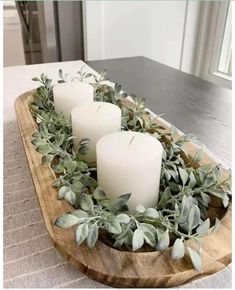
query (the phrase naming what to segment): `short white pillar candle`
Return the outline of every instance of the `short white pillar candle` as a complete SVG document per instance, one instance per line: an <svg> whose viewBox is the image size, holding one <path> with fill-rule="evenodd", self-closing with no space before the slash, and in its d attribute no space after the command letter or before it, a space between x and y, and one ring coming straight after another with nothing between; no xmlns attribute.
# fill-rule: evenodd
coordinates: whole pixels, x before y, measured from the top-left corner
<svg viewBox="0 0 235 290"><path fill-rule="evenodd" d="M114 132L121 131L121 111L119 107L115 105L105 102L93 102L93 103L81 106L78 106L71 110L72 130L72 135L78 137L73 140L74 148L76 150L78 149L79 143L83 138L89 138L90 140L87 145L88 149L86 153L83 157L84 160L88 162L96 162L96 144L99 139L105 135Z"/></svg>
<svg viewBox="0 0 235 290"><path fill-rule="evenodd" d="M96 147L97 155L97 166L98 184L104 191L108 197L117 197L123 194L131 193L131 196L128 202L129 210L133 213L138 205L140 204L146 207L152 207L156 205L158 200L161 168L163 147L160 142L148 134L128 131L126 132L120 132L106 135L99 140Z"/></svg>
<svg viewBox="0 0 235 290"><path fill-rule="evenodd" d="M88 103L92 103L94 100L93 87L89 84L78 81L76 82L64 83L58 84L53 87L53 91L55 110L58 114L61 113L65 116L66 119L69 119L72 108L73 108L78 105L82 105Z"/></svg>

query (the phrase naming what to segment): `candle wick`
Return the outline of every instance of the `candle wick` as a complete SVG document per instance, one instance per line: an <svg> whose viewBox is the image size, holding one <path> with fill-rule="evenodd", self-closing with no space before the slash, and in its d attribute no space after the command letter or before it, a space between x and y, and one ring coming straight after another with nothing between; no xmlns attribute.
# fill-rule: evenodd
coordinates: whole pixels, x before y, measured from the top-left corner
<svg viewBox="0 0 235 290"><path fill-rule="evenodd" d="M101 105L97 108L97 112L101 109L102 105Z"/></svg>
<svg viewBox="0 0 235 290"><path fill-rule="evenodd" d="M135 138L135 136L133 136L130 141L129 143L129 147L130 146Z"/></svg>

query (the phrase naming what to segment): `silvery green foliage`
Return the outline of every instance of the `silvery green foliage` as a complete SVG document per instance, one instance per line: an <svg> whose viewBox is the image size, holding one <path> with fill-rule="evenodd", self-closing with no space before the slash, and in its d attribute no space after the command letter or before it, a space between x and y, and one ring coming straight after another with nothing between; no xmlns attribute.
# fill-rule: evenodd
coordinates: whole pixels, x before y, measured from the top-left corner
<svg viewBox="0 0 235 290"><path fill-rule="evenodd" d="M121 92L121 87L118 83L113 87L101 83L105 78L106 72L103 72L99 78L95 75L88 73L83 69L71 80L90 81L94 87L95 100L113 103L119 106L122 111L122 129L137 131L154 135L162 144L164 149L163 153L159 200L157 205L147 209L141 205L137 206L136 213L130 216L127 203L132 193L127 193L115 199L109 199L103 190L98 185L94 175L96 168L93 164L88 164L81 159L86 152L88 139L81 140L78 151L74 152L72 145L73 140L71 123L54 111L54 107L51 81L43 74L34 81L40 81L41 85L34 94L34 99L30 106L31 112L38 125L38 130L33 135L32 143L36 146L36 150L42 154L42 163L51 166L57 176L52 185L58 189L58 199L63 199L73 206L73 210L56 219L55 223L58 227L65 228L76 226L76 240L79 245L85 241L89 248L93 248L98 238L100 231L106 231L111 237L115 247L124 247L131 251L138 251L144 246L160 251L166 251L172 244L171 255L173 260L182 259L187 251L195 270L200 271L202 267L200 255L201 238L209 233L218 229L220 223L217 218L214 222L207 217L208 208L213 195L222 202L222 206L227 207L231 190L230 178L221 182L221 166L203 165L193 169L192 164L198 163L202 157L203 151L199 150L192 162L186 164L187 155L182 146L187 142L198 142L193 134L179 136L173 126L169 132L165 132L163 127L156 124L155 119L147 112L143 101L133 96L134 103L126 103L126 94ZM68 75L59 70L59 83L68 81ZM197 252L187 245L190 239L200 246ZM170 142L164 142L165 136Z"/></svg>

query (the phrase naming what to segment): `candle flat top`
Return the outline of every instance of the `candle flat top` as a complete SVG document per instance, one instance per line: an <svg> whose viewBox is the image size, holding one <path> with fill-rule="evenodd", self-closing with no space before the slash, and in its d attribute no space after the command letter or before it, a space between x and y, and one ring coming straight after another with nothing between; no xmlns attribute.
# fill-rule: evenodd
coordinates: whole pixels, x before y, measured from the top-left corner
<svg viewBox="0 0 235 290"><path fill-rule="evenodd" d="M92 95L93 97L93 86L88 83L77 81L73 81L75 82L68 82L57 84L53 87L53 93L56 95L63 95L65 98L67 93L68 97L72 95L74 96L78 95L80 96L84 94L84 96L88 95Z"/></svg>
<svg viewBox="0 0 235 290"><path fill-rule="evenodd" d="M105 102L92 102L92 103L81 105L83 106L77 106L72 109L71 113L72 119L73 121L77 121L79 123L96 123L97 125L102 122L112 123L116 122L120 123L121 121L121 111L119 107L115 105Z"/></svg>
<svg viewBox="0 0 235 290"><path fill-rule="evenodd" d="M160 142L155 138L147 134L137 132L127 131L118 132L109 134L103 137L98 141L97 146L97 152L100 151L105 152L105 154L111 158L127 158L135 158L140 159L145 158L143 159L153 158L157 156L162 155L163 148Z"/></svg>

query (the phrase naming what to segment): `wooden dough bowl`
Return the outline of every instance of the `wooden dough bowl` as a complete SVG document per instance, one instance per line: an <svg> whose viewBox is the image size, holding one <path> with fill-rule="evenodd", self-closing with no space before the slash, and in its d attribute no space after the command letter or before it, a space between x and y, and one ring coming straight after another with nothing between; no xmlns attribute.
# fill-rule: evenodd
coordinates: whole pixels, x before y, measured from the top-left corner
<svg viewBox="0 0 235 290"><path fill-rule="evenodd" d="M15 108L20 131L28 161L44 220L48 231L54 246L68 261L72 265L84 273L91 278L100 282L117 287L171 287L180 285L198 278L210 275L222 269L231 263L231 203L227 210L218 207L210 208L210 211L221 218L221 226L218 231L210 234L203 239L203 270L200 272L195 271L189 258L187 255L179 261L173 261L170 257L170 250L163 252L154 251L152 252L130 252L117 250L100 241L98 241L95 247L91 250L85 245L77 246L75 239L75 233L74 228L68 229L61 229L53 225L54 221L63 214L71 210L70 204L57 199L57 190L51 186L52 182L55 178L53 170L48 166L41 165L41 154L36 151L34 145L31 144L31 137L37 126L29 110L28 104L33 95L33 91L25 93L17 98L15 102ZM194 144L189 143L185 149L192 158L197 150ZM204 154L203 163L216 163L212 158ZM191 241L188 242L194 247Z"/></svg>

